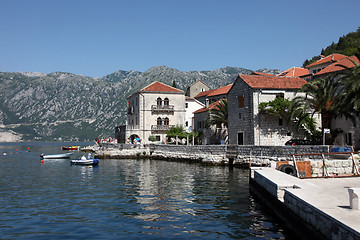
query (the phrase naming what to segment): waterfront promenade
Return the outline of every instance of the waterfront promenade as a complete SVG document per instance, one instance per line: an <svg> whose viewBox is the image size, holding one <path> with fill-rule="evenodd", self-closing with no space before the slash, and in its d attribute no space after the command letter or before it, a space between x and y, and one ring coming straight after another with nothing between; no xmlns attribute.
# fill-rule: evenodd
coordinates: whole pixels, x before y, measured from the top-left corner
<svg viewBox="0 0 360 240"><path fill-rule="evenodd" d="M360 188L360 177L326 178L300 179L271 168L251 168L250 181L255 188L261 188L265 194L274 197L280 203L278 206L283 207L285 212L287 211L302 220L303 223L309 225L310 229L322 234L325 238L332 239L360 239L360 210L355 210L350 208L350 204L348 188Z"/></svg>

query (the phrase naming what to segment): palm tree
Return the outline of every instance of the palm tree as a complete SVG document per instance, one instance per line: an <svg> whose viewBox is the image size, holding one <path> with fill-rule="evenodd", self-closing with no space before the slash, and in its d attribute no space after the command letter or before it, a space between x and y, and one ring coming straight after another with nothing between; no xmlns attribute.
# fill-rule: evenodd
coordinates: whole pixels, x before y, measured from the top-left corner
<svg viewBox="0 0 360 240"><path fill-rule="evenodd" d="M352 112L358 115L359 115L360 111L360 93L359 95L360 89L360 65L356 62L350 59L348 60L352 61L355 66L354 68L350 69L346 66L338 65L344 67L346 72L342 75L343 76L339 79L343 86L343 93L344 111L348 112Z"/></svg>
<svg viewBox="0 0 360 240"><path fill-rule="evenodd" d="M300 118L305 118L307 114L311 113L312 117L316 113L321 113L321 118L322 128L330 128L332 119L340 114L344 114L341 110L342 107L340 81L333 81L333 75L326 78L319 78L312 81L304 85L299 91L305 93L305 95L301 95L294 98L293 103L293 109L297 110ZM302 111L298 110L302 109Z"/></svg>
<svg viewBox="0 0 360 240"><path fill-rule="evenodd" d="M227 129L228 125L228 101L227 99L223 99L219 101L210 111L209 117L207 121L207 126L214 125L220 126L222 125L226 127Z"/></svg>

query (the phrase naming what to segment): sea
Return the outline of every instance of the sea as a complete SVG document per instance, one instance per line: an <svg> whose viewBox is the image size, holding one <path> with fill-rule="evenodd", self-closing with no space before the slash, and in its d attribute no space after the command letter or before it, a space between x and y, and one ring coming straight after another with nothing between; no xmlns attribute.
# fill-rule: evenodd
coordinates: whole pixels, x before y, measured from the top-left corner
<svg viewBox="0 0 360 240"><path fill-rule="evenodd" d="M249 191L249 170L240 168L232 168L221 166L205 166L200 164L157 160L115 159L101 159L98 166L88 166L70 165L70 159L46 160L41 161L40 154L51 154L68 152L61 150L61 146L70 146L74 145L87 146L94 143L71 143L57 142L47 143L25 142L23 143L0 143L0 239L153 239L293 239L297 237L257 199ZM80 151L74 151L71 159L76 159L88 154Z"/></svg>

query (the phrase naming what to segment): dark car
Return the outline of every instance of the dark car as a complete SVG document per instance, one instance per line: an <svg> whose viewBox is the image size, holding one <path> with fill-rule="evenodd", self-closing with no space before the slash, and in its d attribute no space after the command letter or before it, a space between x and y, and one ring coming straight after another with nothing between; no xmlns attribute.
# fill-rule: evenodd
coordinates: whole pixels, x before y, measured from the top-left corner
<svg viewBox="0 0 360 240"><path fill-rule="evenodd" d="M308 140L298 139L292 139L288 141L284 144L287 145L313 145L312 141Z"/></svg>

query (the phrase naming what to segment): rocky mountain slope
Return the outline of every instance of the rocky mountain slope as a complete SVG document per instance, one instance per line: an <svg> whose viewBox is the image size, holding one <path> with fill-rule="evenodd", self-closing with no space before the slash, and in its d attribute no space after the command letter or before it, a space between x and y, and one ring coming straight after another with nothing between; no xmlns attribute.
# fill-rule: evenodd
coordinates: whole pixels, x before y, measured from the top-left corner
<svg viewBox="0 0 360 240"><path fill-rule="evenodd" d="M197 79L201 79L212 88L225 85L234 81L237 74L249 74L253 71L242 68L227 67L209 71L194 71L184 72L164 66L156 66L143 73L136 71L117 71L102 78L94 78L62 72L56 72L48 74L42 73L22 73L0 72L0 141L37 140L90 140L100 136L114 136L114 127L125 123L126 109L126 97L145 86L156 80L171 85L174 80L178 88L184 90ZM279 73L281 70L272 70L262 69L257 71Z"/></svg>

